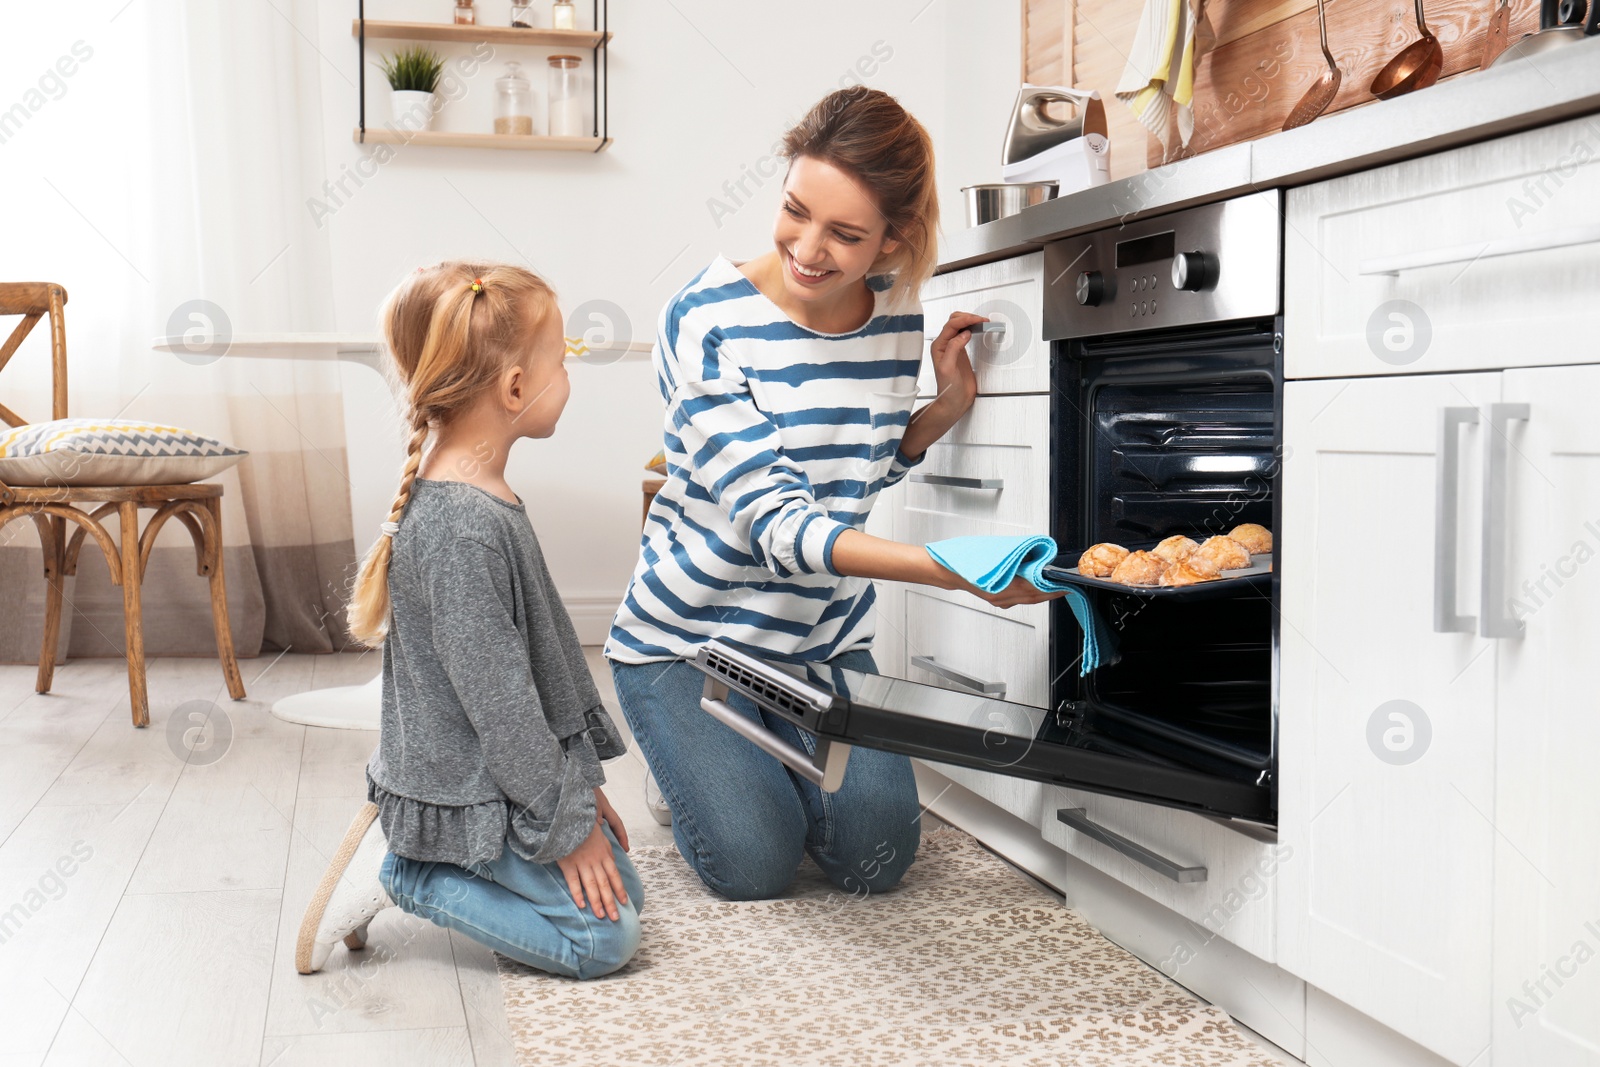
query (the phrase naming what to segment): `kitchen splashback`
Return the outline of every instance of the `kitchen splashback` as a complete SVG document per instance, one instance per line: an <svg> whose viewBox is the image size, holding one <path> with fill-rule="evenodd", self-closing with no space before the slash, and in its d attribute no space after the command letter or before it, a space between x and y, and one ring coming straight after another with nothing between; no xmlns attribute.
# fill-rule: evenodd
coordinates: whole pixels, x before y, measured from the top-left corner
<svg viewBox="0 0 1600 1067"><path fill-rule="evenodd" d="M1209 0L1196 32L1195 134L1185 154L1192 155L1277 132L1296 101L1322 69L1315 0ZM1113 91L1123 71L1143 9L1143 0L1027 0L1024 11L1024 80L1037 84L1063 84L1100 91L1105 101L1111 144L1110 177L1114 181L1164 163L1161 143L1147 133ZM1368 91L1374 76L1393 55L1416 38L1412 0L1335 0L1327 9L1329 46L1343 73L1343 83L1327 113L1375 101ZM1425 0L1427 23L1444 47L1444 78L1478 68L1491 6L1488 0ZM1511 41L1538 28L1538 4L1528 0L1509 0ZM1179 158L1177 132L1169 130L1170 159Z"/></svg>

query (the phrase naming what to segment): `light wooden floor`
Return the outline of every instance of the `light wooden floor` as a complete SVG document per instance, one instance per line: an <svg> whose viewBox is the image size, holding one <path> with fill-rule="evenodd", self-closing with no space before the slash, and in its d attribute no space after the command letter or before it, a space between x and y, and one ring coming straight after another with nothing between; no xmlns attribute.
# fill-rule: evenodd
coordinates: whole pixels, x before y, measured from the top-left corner
<svg viewBox="0 0 1600 1067"><path fill-rule="evenodd" d="M33 693L34 667L0 665L0 1067L55 1065L338 1067L513 1067L498 977L488 949L391 908L373 922L371 950L353 955L337 948L325 972L306 978L293 971L294 939L306 901L364 793L363 771L377 733L305 728L269 716L274 700L307 689L362 683L378 671L378 655L288 656L242 663L249 700L229 702L215 661L166 659L149 663L151 726L133 729L121 660L78 660L59 668L51 695ZM636 845L672 844L671 831L651 820L643 805L644 762L630 741L630 753L607 766L608 790ZM197 727L215 704L232 733L225 742L213 722L210 745L183 744L182 730ZM621 730L609 673L595 649L588 649L591 671Z"/></svg>
<svg viewBox="0 0 1600 1067"><path fill-rule="evenodd" d="M130 724L125 671L121 660L77 660L58 668L52 694L33 694L34 667L0 666L0 1067L51 1065L339 1065L343 1067L499 1067L515 1063L491 953L474 942L390 910L373 922L373 950L353 956L338 948L324 973L304 978L293 971L293 942L306 900L364 793L363 769L377 733L305 728L269 716L272 701L307 689L361 683L377 672L378 656L290 656L242 663L249 700L229 702L215 661L166 659L150 662L151 726L137 731ZM643 806L644 762L634 751L607 767L609 790L635 844L671 844L670 830L651 821ZM185 727L214 703L226 713L232 740L189 752L180 738L169 744L169 724ZM611 701L610 674L591 650L595 679Z"/></svg>

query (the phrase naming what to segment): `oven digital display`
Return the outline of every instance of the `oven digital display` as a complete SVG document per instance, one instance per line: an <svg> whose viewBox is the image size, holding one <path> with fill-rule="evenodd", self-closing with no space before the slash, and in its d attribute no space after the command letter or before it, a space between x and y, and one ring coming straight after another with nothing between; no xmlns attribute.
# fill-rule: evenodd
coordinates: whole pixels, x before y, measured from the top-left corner
<svg viewBox="0 0 1600 1067"><path fill-rule="evenodd" d="M1116 244L1116 264L1117 268L1137 266L1174 258L1175 251L1175 240L1173 231L1168 231Z"/></svg>

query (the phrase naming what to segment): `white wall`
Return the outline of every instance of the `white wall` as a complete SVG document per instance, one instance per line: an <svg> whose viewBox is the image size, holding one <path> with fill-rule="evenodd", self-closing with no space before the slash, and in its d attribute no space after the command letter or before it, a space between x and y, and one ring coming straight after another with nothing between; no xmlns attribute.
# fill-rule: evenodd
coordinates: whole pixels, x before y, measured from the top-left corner
<svg viewBox="0 0 1600 1067"><path fill-rule="evenodd" d="M759 182L755 171L785 128L825 93L857 78L894 94L929 128L936 145L945 229L963 227L960 185L997 179L1002 128L1020 77L1020 6L1013 1L897 0L867 4L828 0L803 6L709 0L646 3L617 0L611 4L610 130L616 144L600 155L404 147L387 162L327 218L334 245L337 313L343 329L367 329L384 294L408 269L449 256L482 256L523 261L553 280L567 308L601 297L624 308L636 340L650 341L662 304L718 252L743 260L767 250L781 177ZM512 464L512 482L526 499L557 582L589 640L599 640L637 559L642 464L660 447L661 403L647 358L601 366L574 366L572 400L555 439L521 444ZM320 49L333 60L323 79L329 173L336 178L375 150L352 144L356 105L350 2L323 3ZM494 79L508 57L521 60L543 108L545 49L503 47L436 119L436 129L486 130L490 127ZM359 544L387 507L399 445L390 452L352 445ZM388 402L380 384L355 368L346 378L351 440L371 441L383 431L374 413ZM440 19L449 0L367 0L368 18ZM387 115L387 85L369 68L368 123L377 126ZM479 0L479 22L505 24L507 0ZM724 188L744 178L744 193Z"/></svg>
<svg viewBox="0 0 1600 1067"><path fill-rule="evenodd" d="M334 311L340 330L376 333L376 308L397 279L417 266L447 257L476 256L523 261L553 280L567 309L600 297L624 308L635 340L649 341L662 304L718 252L743 260L768 249L780 178L754 178L785 128L826 92L858 79L895 94L929 129L935 141L946 231L963 227L960 185L997 179L1001 132L1020 76L1020 5L1013 0L821 0L804 6L712 0L612 0L610 151L591 154L355 145L357 68L353 0L277 7L318 65L321 91L283 100L278 129L321 117L327 178L345 191L306 187L303 207L331 238ZM122 108L150 108L141 21L118 0L86 0L82 5L11 11L1 45L0 101L12 105L81 37L96 53L0 151L0 183L13 210L0 254L4 276L71 279L71 335L78 358L76 409L116 411L145 380L128 369L149 354L108 355L163 331L168 308L143 278L151 272L138 234L148 228L143 156L173 148L119 135ZM513 483L527 500L555 576L590 641L600 637L636 561L642 465L660 446L661 405L647 357L606 366L574 365L572 401L554 440L524 443L513 460ZM369 370L343 367L358 549L373 535L392 494L401 452L387 389ZM520 58L544 104L544 49L503 47L438 117L439 129L489 130L495 78L508 58ZM41 337L34 337L7 374L9 396L38 392L49 380ZM450 0L367 0L368 17L440 22L449 18ZM388 110L388 87L374 65L368 69L368 124L380 126ZM508 23L509 0L479 0L481 22ZM251 41L190 41L188 48L252 48ZM248 188L228 191L240 205L266 193ZM370 42L369 62L396 42ZM252 321L234 327L261 330L277 325ZM451 59L469 50L440 45Z"/></svg>

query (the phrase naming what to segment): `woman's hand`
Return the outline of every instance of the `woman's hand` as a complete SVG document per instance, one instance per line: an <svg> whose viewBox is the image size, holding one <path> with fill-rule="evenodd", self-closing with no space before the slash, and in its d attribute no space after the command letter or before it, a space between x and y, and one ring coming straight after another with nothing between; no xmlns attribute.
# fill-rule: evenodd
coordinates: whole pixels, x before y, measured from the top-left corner
<svg viewBox="0 0 1600 1067"><path fill-rule="evenodd" d="M602 821L609 825L619 844L625 852L630 850L627 832L620 817L600 788L596 787L594 791L597 811L597 823Z"/></svg>
<svg viewBox="0 0 1600 1067"><path fill-rule="evenodd" d="M958 578L954 588L960 588L1004 610L1019 605L1038 603L1059 598L1065 595L1064 591L1046 592L1039 589L1024 577L1018 576L1004 589L996 593L988 593L973 585Z"/></svg>
<svg viewBox="0 0 1600 1067"><path fill-rule="evenodd" d="M951 424L970 409L976 396L977 384L974 368L966 350L971 338L970 327L990 320L974 313L953 312L931 346L931 354L936 380L936 397L930 407L939 408L950 417Z"/></svg>
<svg viewBox="0 0 1600 1067"><path fill-rule="evenodd" d="M939 439L971 408L976 397L977 384L975 372L966 350L971 337L970 326L990 320L982 316L965 312L953 312L930 347L936 381L936 398L913 414L899 448L908 457L919 457L928 446Z"/></svg>
<svg viewBox="0 0 1600 1067"><path fill-rule="evenodd" d="M604 917L616 921L619 917L617 902L627 903L626 892L613 856L610 843L597 820L590 833L574 851L556 861L566 880L574 902L581 911L587 904L597 917Z"/></svg>
<svg viewBox="0 0 1600 1067"><path fill-rule="evenodd" d="M986 593L941 564L922 546L882 539L851 528L842 532L835 542L833 553L834 568L842 575L912 583L967 592L1001 608L1042 602L1064 596L1065 592L1045 593L1024 578L1018 576L1003 590L997 593Z"/></svg>

